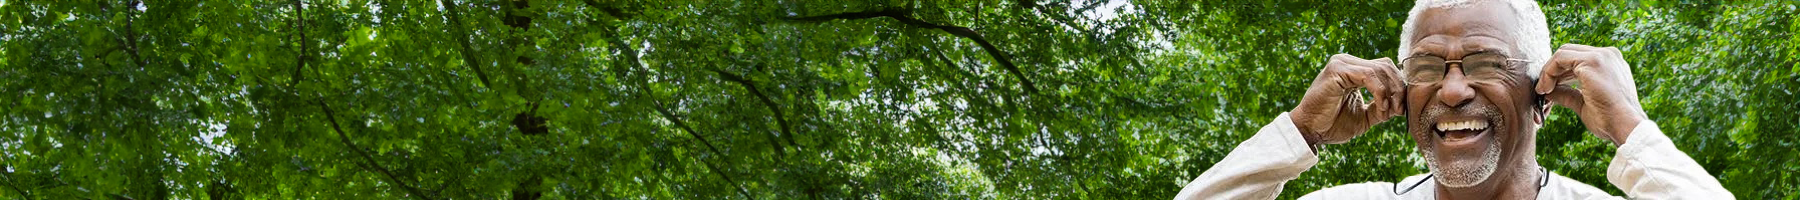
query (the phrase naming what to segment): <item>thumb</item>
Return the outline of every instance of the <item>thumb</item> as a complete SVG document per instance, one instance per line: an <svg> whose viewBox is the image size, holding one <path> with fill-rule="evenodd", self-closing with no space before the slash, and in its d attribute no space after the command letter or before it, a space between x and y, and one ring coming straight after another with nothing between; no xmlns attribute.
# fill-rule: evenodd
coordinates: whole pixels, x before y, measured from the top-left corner
<svg viewBox="0 0 1800 200"><path fill-rule="evenodd" d="M1545 98L1555 105L1557 105L1579 111L1585 103L1583 100L1585 95L1580 90L1569 86L1564 85L1555 87L1550 93L1544 95Z"/></svg>

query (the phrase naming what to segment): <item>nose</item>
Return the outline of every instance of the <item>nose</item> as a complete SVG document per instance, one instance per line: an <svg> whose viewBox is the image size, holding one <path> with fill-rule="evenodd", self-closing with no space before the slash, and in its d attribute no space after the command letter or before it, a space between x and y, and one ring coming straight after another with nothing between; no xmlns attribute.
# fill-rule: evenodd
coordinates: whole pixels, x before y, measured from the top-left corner
<svg viewBox="0 0 1800 200"><path fill-rule="evenodd" d="M1458 107L1468 103L1473 99L1474 92L1464 74L1459 70L1448 70L1442 82L1442 86L1437 93L1439 101L1449 107Z"/></svg>

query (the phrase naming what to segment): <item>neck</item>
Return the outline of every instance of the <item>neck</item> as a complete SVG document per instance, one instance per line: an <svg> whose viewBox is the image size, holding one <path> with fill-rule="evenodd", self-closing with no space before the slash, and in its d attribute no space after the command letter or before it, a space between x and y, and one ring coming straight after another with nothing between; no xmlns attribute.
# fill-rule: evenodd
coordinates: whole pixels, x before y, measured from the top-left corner
<svg viewBox="0 0 1800 200"><path fill-rule="evenodd" d="M1459 188L1454 188L1439 184L1435 187L1437 199L1443 200L1452 199L1535 199L1539 190L1539 184L1544 175L1535 162L1508 162L1514 164L1497 169L1488 182L1469 187Z"/></svg>

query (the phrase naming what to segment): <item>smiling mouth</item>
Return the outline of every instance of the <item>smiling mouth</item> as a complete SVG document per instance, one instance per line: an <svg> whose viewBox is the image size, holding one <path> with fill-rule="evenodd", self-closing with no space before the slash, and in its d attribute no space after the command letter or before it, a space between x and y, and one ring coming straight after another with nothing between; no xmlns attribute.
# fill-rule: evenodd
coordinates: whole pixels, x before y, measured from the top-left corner
<svg viewBox="0 0 1800 200"><path fill-rule="evenodd" d="M1457 142L1474 138L1481 135L1489 130L1490 123L1484 120L1470 119L1464 119L1466 120L1439 122L1435 126L1438 136L1448 142Z"/></svg>

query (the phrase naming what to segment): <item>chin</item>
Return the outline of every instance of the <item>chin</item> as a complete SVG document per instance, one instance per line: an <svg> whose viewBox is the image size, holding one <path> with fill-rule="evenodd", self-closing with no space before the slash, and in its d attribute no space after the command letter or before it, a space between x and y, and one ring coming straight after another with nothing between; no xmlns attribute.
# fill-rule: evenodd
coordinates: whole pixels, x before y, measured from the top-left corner
<svg viewBox="0 0 1800 200"><path fill-rule="evenodd" d="M1426 159L1428 167L1438 183L1446 187L1461 188L1479 185L1493 177L1500 164L1502 150L1501 137L1498 133L1504 133L1503 127L1507 121L1502 119L1500 114L1490 106L1478 105L1469 105L1458 108L1435 107L1425 109L1421 120L1413 122L1411 129L1415 138L1419 143L1419 149Z"/></svg>
<svg viewBox="0 0 1800 200"><path fill-rule="evenodd" d="M1449 154L1427 148L1423 150L1429 167L1437 182L1445 186L1458 188L1475 186L1487 181L1495 172L1498 168L1500 157L1500 145L1496 142L1489 142L1479 154L1471 156L1465 155L1441 156L1437 154Z"/></svg>

